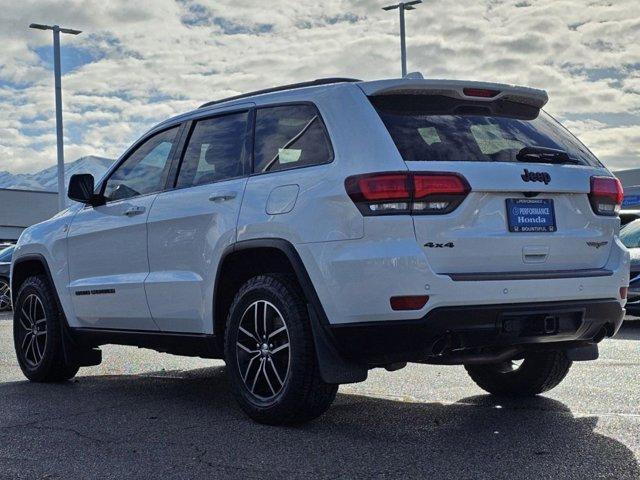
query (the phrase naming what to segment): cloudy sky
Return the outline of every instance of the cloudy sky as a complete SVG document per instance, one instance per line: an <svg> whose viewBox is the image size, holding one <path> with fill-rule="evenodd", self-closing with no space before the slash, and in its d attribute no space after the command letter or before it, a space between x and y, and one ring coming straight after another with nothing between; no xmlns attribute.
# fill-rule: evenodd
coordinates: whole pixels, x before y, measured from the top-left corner
<svg viewBox="0 0 640 480"><path fill-rule="evenodd" d="M224 0L0 0L0 171L32 172L55 164L55 135L51 33L27 29L29 22L56 24L83 30L81 36L63 36L63 95L67 162L89 154L115 158L149 127L168 116L192 109L202 102L259 88L329 76L346 76L372 80L399 75L398 14L379 9L387 3L374 0L297 0L238 1ZM483 80L521 84L547 89L551 97L547 109L583 140L612 169L640 166L640 2L636 0L494 0L478 1L429 0L407 15L409 70L422 72L425 77Z"/></svg>

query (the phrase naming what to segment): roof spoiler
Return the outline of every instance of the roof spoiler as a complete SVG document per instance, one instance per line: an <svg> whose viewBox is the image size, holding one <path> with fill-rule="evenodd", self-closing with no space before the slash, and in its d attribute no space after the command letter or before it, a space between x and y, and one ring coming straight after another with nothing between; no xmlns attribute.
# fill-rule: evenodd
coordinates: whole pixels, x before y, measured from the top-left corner
<svg viewBox="0 0 640 480"><path fill-rule="evenodd" d="M504 84L455 80L433 80L413 79L403 78L405 79L384 80L360 83L359 86L367 96L373 96L403 94L432 95L440 95L459 99L490 102L498 100L504 100L533 106L540 109L548 102L548 96L546 91L538 89Z"/></svg>

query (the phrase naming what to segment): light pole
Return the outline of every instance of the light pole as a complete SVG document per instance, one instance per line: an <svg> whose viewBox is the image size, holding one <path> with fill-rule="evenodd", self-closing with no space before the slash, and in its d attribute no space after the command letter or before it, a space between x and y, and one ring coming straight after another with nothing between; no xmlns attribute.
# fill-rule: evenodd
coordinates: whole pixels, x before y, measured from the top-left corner
<svg viewBox="0 0 640 480"><path fill-rule="evenodd" d="M393 5L383 7L383 10L388 11L396 9L399 9L400 25L401 56L402 72L403 79L407 74L406 50L405 29L405 10L413 10L416 8L413 6L422 3L422 0L412 0L414 1L403 2Z"/></svg>
<svg viewBox="0 0 640 480"><path fill-rule="evenodd" d="M60 33L79 35L81 31L72 29L62 28L57 25L52 26L32 23L28 26L33 29L46 30L53 30L54 64L55 94L57 146L58 182L58 205L61 212L66 206L65 195L65 180L64 163L63 140L62 104L61 93L61 77L60 54Z"/></svg>

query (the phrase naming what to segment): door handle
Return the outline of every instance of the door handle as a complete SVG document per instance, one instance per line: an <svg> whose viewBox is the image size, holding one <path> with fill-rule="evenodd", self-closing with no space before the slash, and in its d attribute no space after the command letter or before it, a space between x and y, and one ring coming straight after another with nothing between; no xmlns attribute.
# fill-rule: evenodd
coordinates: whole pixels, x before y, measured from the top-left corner
<svg viewBox="0 0 640 480"><path fill-rule="evenodd" d="M209 197L209 200L215 202L221 202L234 199L237 195L237 192L233 192L231 191L229 192L224 192L211 194Z"/></svg>
<svg viewBox="0 0 640 480"><path fill-rule="evenodd" d="M145 212L145 207L141 206L131 206L123 212L123 214L130 217L133 216L141 214Z"/></svg>

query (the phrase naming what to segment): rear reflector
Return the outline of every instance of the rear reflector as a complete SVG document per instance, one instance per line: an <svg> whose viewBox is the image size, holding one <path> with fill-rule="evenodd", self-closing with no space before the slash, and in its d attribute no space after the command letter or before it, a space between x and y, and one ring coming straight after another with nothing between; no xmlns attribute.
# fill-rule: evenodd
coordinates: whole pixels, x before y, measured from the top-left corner
<svg viewBox="0 0 640 480"><path fill-rule="evenodd" d="M613 177L605 177L595 176L591 178L591 185L589 197L594 213L605 216L614 216L618 215L624 196L622 185L618 179Z"/></svg>
<svg viewBox="0 0 640 480"><path fill-rule="evenodd" d="M501 91L488 89L470 88L463 88L463 92L465 96L473 97L492 98L498 95Z"/></svg>
<svg viewBox="0 0 640 480"><path fill-rule="evenodd" d="M628 291L628 287L620 287L620 298L624 300L625 299L627 298Z"/></svg>
<svg viewBox="0 0 640 480"><path fill-rule="evenodd" d="M428 173L391 172L355 176L347 178L345 182L346 191L363 215L418 214L446 214L454 210L466 197L470 190L469 185L463 177L455 173L432 172Z"/></svg>
<svg viewBox="0 0 640 480"><path fill-rule="evenodd" d="M394 311L407 310L419 310L423 308L426 304L429 298L428 296L398 296L390 298L390 303L391 307Z"/></svg>

